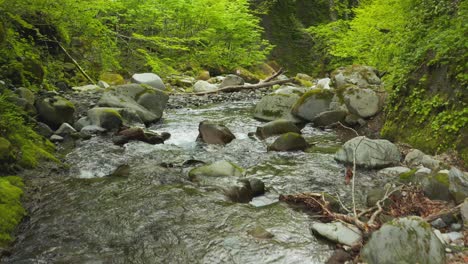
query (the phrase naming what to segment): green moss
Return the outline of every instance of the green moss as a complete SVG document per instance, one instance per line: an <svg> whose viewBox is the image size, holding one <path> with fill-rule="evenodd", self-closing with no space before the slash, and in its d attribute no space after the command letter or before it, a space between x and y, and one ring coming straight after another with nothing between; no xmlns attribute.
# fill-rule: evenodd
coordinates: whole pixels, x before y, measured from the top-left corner
<svg viewBox="0 0 468 264"><path fill-rule="evenodd" d="M6 139L2 137L0 137L0 160L7 160L10 158L11 154L11 143Z"/></svg>
<svg viewBox="0 0 468 264"><path fill-rule="evenodd" d="M14 229L19 223L24 215L26 215L26 211L24 209L21 204L20 199L23 193L22 189L23 185L21 178L13 176L7 177L1 177L0 180L0 246L4 246L12 241L11 233Z"/></svg>
<svg viewBox="0 0 468 264"><path fill-rule="evenodd" d="M102 112L103 113L110 115L116 116L120 119L122 119L122 117L118 111L114 109L106 108L108 109L103 109Z"/></svg>
<svg viewBox="0 0 468 264"><path fill-rule="evenodd" d="M297 108L304 104L309 98L313 96L314 98L319 99L328 100L332 100L334 93L327 89L312 89L301 96L294 105L293 108L297 110Z"/></svg>
<svg viewBox="0 0 468 264"><path fill-rule="evenodd" d="M436 173L438 174L434 175L434 179L438 182L448 187L449 185L449 178L448 174L444 173Z"/></svg>
<svg viewBox="0 0 468 264"><path fill-rule="evenodd" d="M302 79L297 77L294 77L294 80L298 83L300 84L298 85L305 87L309 87L313 86L313 83L311 81Z"/></svg>
<svg viewBox="0 0 468 264"><path fill-rule="evenodd" d="M107 83L112 86L115 85L120 85L125 84L125 80L124 79L120 74L114 73L104 73L100 75L100 80L101 80Z"/></svg>
<svg viewBox="0 0 468 264"><path fill-rule="evenodd" d="M413 169L407 172L403 173L402 172L399 176L400 180L403 181L411 181L413 176L414 176L417 170L418 169Z"/></svg>

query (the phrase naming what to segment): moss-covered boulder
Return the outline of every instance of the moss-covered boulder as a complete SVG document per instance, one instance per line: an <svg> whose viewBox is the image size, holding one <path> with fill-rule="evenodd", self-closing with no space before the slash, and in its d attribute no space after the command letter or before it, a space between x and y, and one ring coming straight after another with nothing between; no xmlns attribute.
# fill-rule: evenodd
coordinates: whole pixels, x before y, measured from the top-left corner
<svg viewBox="0 0 468 264"><path fill-rule="evenodd" d="M215 144L224 145L229 143L236 138L233 133L224 125L204 120L199 125L199 134L196 140L209 144Z"/></svg>
<svg viewBox="0 0 468 264"><path fill-rule="evenodd" d="M380 85L381 81L378 75L378 71L374 68L369 66L355 65L351 65L353 66L341 67L332 72L331 79L333 84L336 89L341 89L346 87L350 85L355 85L362 88L366 88L372 86Z"/></svg>
<svg viewBox="0 0 468 264"><path fill-rule="evenodd" d="M460 170L454 167L449 171L449 179L450 185L449 190L452 197L456 202L458 204L464 201L468 196L468 173Z"/></svg>
<svg viewBox="0 0 468 264"><path fill-rule="evenodd" d="M253 116L258 119L264 121L271 121L279 119L284 119L289 120L293 122L298 123L302 122L301 120L295 117L291 114L291 110L293 106L300 97L295 94L271 94L262 98L256 105L254 109Z"/></svg>
<svg viewBox="0 0 468 264"><path fill-rule="evenodd" d="M71 102L66 99L62 97L57 95L57 96L48 97L36 99L35 105L40 119L44 121L48 125L53 128L57 128L63 123L73 123L73 116L75 111L75 107Z"/></svg>
<svg viewBox="0 0 468 264"><path fill-rule="evenodd" d="M127 85L123 85L112 87L104 93L98 103L98 106L120 108L126 108L136 112L142 121L146 124L152 123L158 121L162 116L168 100L169 98L167 94L160 90L147 86L136 84L131 84Z"/></svg>
<svg viewBox="0 0 468 264"><path fill-rule="evenodd" d="M356 152L356 165L359 166L369 168L380 168L400 163L400 153L396 145L387 140L373 140L363 136L356 137L346 142L340 150L334 156L335 160L348 164L352 164L354 161L354 152Z"/></svg>
<svg viewBox="0 0 468 264"><path fill-rule="evenodd" d="M24 186L21 178L12 176L6 177L0 177L0 247L6 246L10 242L13 240L11 233L20 222L22 218L26 215L26 212L22 206L20 200L23 193L22 189Z"/></svg>
<svg viewBox="0 0 468 264"><path fill-rule="evenodd" d="M0 161L7 161L11 156L12 146L10 142L6 138L0 137Z"/></svg>
<svg viewBox="0 0 468 264"><path fill-rule="evenodd" d="M125 84L125 80L124 79L120 74L107 72L100 75L99 79L112 86Z"/></svg>
<svg viewBox="0 0 468 264"><path fill-rule="evenodd" d="M195 181L200 177L241 177L243 174L243 169L237 165L227 161L223 160L211 164L200 166L202 167L195 168L190 171L188 175L189 175L190 180Z"/></svg>
<svg viewBox="0 0 468 264"><path fill-rule="evenodd" d="M448 171L442 171L425 177L420 179L415 179L420 182L425 195L429 198L433 200L438 200L451 201L451 196L449 190L450 183L449 180L449 176Z"/></svg>
<svg viewBox="0 0 468 264"><path fill-rule="evenodd" d="M417 217L398 219L383 225L379 230L374 232L368 242L364 247L361 253L362 258L366 263L373 264L416 263L441 264L445 262L445 247L432 231L430 224Z"/></svg>
<svg viewBox="0 0 468 264"><path fill-rule="evenodd" d="M321 113L329 110L331 101L332 103L333 94L330 90L322 89L314 89L307 92L303 95L297 101L294 105L292 109L292 113L300 118L308 121L312 121Z"/></svg>
<svg viewBox="0 0 468 264"><path fill-rule="evenodd" d="M347 111L341 110L334 110L330 111L326 111L319 114L313 119L313 122L314 126L321 127L325 127L333 124L339 122L343 123L348 113Z"/></svg>
<svg viewBox="0 0 468 264"><path fill-rule="evenodd" d="M88 110L88 116L91 125L96 125L101 127L107 130L117 130L121 127L123 123L123 119L118 110L114 108L104 107L98 107Z"/></svg>
<svg viewBox="0 0 468 264"><path fill-rule="evenodd" d="M376 92L370 89L361 89L356 87L352 87L345 90L343 94L345 103L348 109L351 113L359 116L363 118L367 118L375 115L381 110L380 99Z"/></svg>
<svg viewBox="0 0 468 264"><path fill-rule="evenodd" d="M291 132L280 135L271 145L268 146L268 151L296 151L300 150L302 151L308 148L310 146L309 145L306 141L300 134L292 132Z"/></svg>
<svg viewBox="0 0 468 264"><path fill-rule="evenodd" d="M280 135L285 133L292 132L299 134L301 133L301 130L296 126L294 122L288 120L282 119L277 119L279 120L272 121L262 126L258 127L257 128L256 132L256 136L261 139L263 139L276 135Z"/></svg>

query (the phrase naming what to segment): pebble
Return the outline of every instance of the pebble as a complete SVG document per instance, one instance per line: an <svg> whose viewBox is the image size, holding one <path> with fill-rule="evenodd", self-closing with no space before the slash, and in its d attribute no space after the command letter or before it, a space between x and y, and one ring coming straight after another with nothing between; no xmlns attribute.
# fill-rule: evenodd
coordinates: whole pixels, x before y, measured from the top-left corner
<svg viewBox="0 0 468 264"><path fill-rule="evenodd" d="M447 226L445 222L440 218L437 218L437 219L431 222L431 224L434 228L438 228L439 229L443 228Z"/></svg>

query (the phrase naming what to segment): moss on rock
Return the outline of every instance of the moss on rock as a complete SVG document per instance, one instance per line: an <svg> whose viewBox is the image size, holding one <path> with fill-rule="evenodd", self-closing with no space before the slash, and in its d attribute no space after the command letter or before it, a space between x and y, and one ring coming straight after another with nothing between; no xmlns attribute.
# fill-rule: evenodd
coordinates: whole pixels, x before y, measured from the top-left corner
<svg viewBox="0 0 468 264"><path fill-rule="evenodd" d="M23 193L22 189L24 186L21 178L13 176L6 177L1 177L0 180L0 246L5 246L13 240L11 233L20 222L22 218L26 215L26 211L22 206L20 200Z"/></svg>

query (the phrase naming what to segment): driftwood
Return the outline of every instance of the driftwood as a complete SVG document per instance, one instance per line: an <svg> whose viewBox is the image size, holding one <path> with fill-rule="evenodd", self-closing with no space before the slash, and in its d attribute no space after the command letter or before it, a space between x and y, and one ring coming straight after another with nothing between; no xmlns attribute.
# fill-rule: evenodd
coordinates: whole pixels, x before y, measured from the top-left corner
<svg viewBox="0 0 468 264"><path fill-rule="evenodd" d="M283 69L278 70L276 73L262 81L256 84L237 85L231 86L227 86L220 89L215 90L211 91L194 93L186 93L189 95L200 95L213 94L221 92L233 92L242 90L257 89L266 87L270 87L274 85L281 84L283 84L294 81L291 79L281 80L271 81L283 73Z"/></svg>

